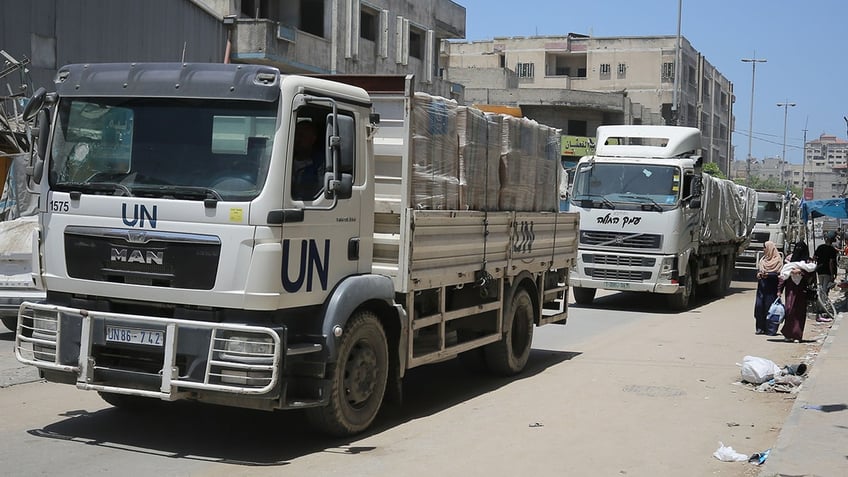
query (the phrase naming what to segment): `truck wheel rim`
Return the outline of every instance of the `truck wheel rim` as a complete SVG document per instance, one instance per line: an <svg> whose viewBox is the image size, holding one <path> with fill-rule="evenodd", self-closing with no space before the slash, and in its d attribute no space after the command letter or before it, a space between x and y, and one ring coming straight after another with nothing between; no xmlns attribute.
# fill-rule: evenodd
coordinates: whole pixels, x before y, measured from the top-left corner
<svg viewBox="0 0 848 477"><path fill-rule="evenodd" d="M372 395L377 381L378 367L376 354L371 346L363 340L353 346L349 355L345 368L344 382L347 402L354 407L362 406Z"/></svg>

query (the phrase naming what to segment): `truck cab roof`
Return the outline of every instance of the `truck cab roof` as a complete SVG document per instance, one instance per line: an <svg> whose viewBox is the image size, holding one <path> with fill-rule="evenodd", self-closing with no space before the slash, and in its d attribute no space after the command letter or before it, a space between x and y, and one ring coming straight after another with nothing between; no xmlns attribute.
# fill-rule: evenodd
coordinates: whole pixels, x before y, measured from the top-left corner
<svg viewBox="0 0 848 477"><path fill-rule="evenodd" d="M601 126L597 128L598 141L596 147L596 156L601 157L663 158L675 158L698 154L701 146L701 134L699 129L689 127L665 126L626 125L624 126Z"/></svg>

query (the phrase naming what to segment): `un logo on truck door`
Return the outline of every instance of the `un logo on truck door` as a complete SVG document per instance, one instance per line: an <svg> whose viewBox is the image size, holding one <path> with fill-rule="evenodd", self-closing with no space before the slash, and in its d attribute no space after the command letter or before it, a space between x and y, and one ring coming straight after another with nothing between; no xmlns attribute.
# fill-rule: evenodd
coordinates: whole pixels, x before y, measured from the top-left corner
<svg viewBox="0 0 848 477"><path fill-rule="evenodd" d="M327 290L329 263L330 239L325 239L323 245L323 256L319 249L318 242L314 239L304 239L299 241L299 252L292 252L292 241L284 238L283 243L282 269L281 276L283 287L287 292L292 293L298 292L306 284L306 292L312 292L316 275L322 290ZM295 277L290 277L289 272L293 256L298 260Z"/></svg>

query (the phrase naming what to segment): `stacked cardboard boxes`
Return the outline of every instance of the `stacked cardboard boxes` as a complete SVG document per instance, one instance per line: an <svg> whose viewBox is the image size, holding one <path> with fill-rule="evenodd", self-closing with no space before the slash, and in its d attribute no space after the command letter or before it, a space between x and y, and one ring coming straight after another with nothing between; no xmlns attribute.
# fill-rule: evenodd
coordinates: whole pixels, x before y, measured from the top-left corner
<svg viewBox="0 0 848 477"><path fill-rule="evenodd" d="M412 194L414 207L421 209L448 210L463 209L480 210L557 211L560 174L560 131L528 119L499 114L489 114L472 107L460 106L454 101L422 93L415 93L412 116L413 149Z"/></svg>

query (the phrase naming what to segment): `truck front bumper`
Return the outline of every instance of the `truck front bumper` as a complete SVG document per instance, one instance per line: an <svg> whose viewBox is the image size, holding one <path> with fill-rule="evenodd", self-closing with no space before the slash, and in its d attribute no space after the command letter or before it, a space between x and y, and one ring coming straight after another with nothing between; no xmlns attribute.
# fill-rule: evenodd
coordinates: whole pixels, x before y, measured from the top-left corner
<svg viewBox="0 0 848 477"><path fill-rule="evenodd" d="M643 292L663 294L672 294L676 293L680 290L680 286L676 283L653 283L592 279L573 274L570 279L570 283L572 287L578 287L602 289L639 292Z"/></svg>
<svg viewBox="0 0 848 477"><path fill-rule="evenodd" d="M60 382L73 382L81 389L158 398L164 400L176 400L198 392L209 392L271 398L279 396L286 340L286 329L237 324L204 322L83 310L53 305L24 302L19 310L15 347L16 359L22 363L38 367L45 376L61 376Z"/></svg>
<svg viewBox="0 0 848 477"><path fill-rule="evenodd" d="M680 289L679 283L672 280L673 272L671 264L675 261L673 256L632 254L591 250L580 250L578 253L577 266L571 269L569 280L572 287L579 287L601 289L668 294L677 293Z"/></svg>

